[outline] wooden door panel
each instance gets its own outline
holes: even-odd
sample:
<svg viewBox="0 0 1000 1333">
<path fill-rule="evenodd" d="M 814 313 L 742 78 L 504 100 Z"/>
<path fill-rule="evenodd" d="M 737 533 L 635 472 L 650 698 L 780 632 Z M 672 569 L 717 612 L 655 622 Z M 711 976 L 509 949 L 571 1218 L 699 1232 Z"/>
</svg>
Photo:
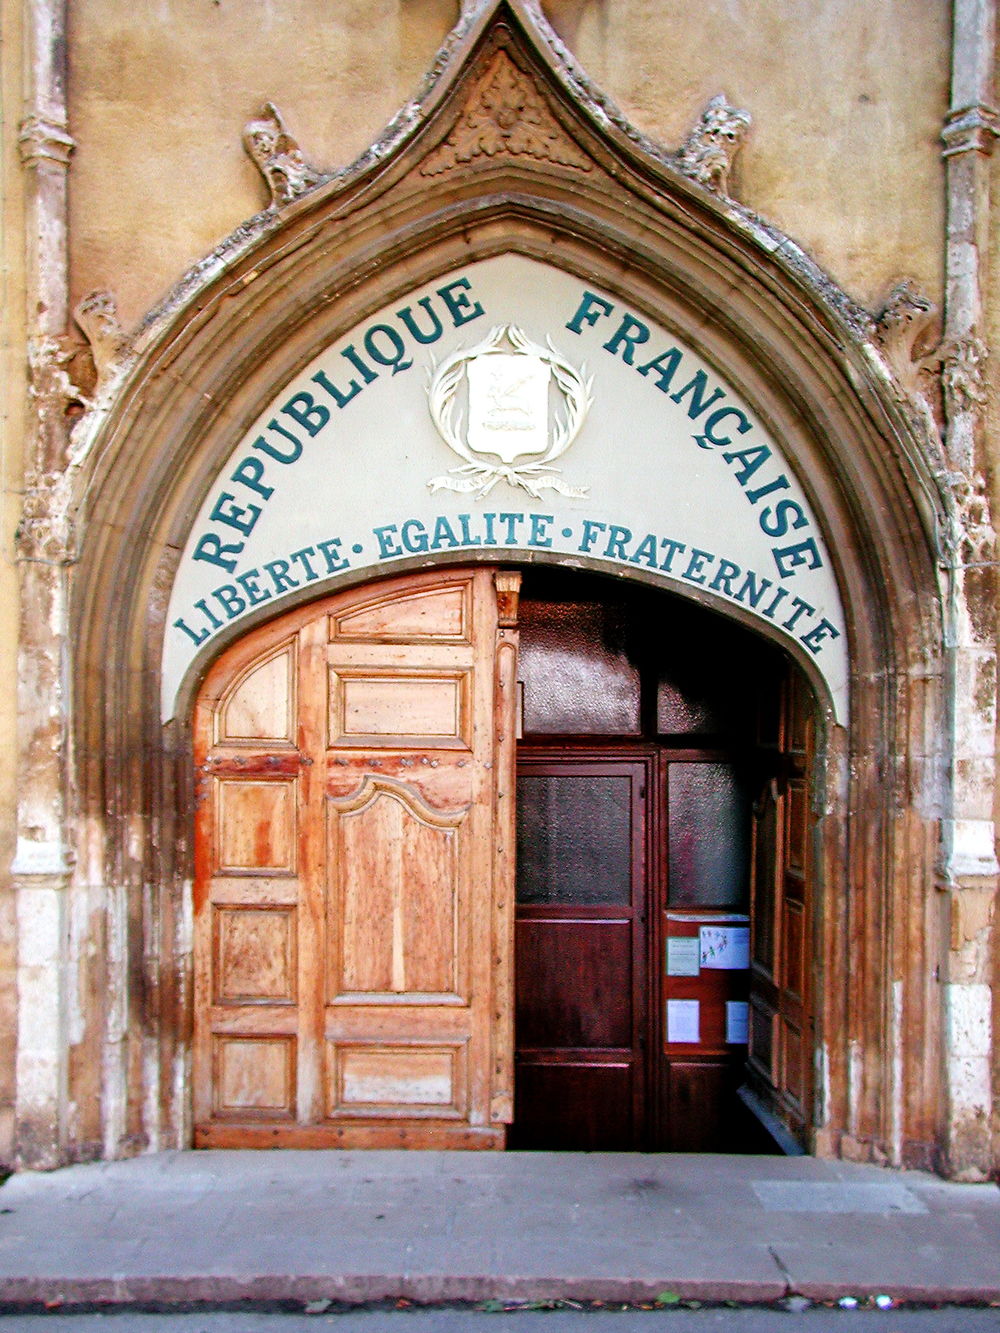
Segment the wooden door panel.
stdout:
<svg viewBox="0 0 1000 1333">
<path fill-rule="evenodd" d="M 545 916 L 519 919 L 516 929 L 515 966 L 520 981 L 517 1011 L 518 1040 L 520 1048 L 622 1048 L 630 1051 L 634 1044 L 633 983 L 633 922 L 629 919 L 578 920 Z"/>
<path fill-rule="evenodd" d="M 218 710 L 215 740 L 219 743 L 236 743 L 265 740 L 294 745 L 294 725 L 296 713 L 296 676 L 295 643 L 286 646 L 253 667 L 238 681 L 228 694 L 224 705 Z"/>
<path fill-rule="evenodd" d="M 311 1144 L 501 1146 L 511 1110 L 512 1020 L 506 972 L 512 967 L 512 860 L 509 847 L 517 636 L 513 619 L 500 624 L 493 571 L 483 568 L 411 576 L 300 608 L 236 644 L 211 670 L 200 693 L 196 721 L 199 798 L 196 834 L 195 953 L 195 1142 L 206 1145 Z M 516 611 L 517 575 L 499 575 L 507 605 Z"/>
<path fill-rule="evenodd" d="M 469 730 L 471 673 L 460 671 L 432 673 L 379 672 L 343 669 L 331 673 L 330 690 L 331 706 L 330 729 L 331 745 L 356 747 L 362 745 L 424 746 L 449 742 L 469 749 L 471 741 Z"/>
<path fill-rule="evenodd" d="M 278 1003 L 295 1004 L 297 987 L 296 934 L 295 908 L 288 907 L 236 905 L 230 906 L 215 903 L 213 907 L 213 970 L 215 985 L 213 1003 L 217 1005 L 260 1003 Z"/>
<path fill-rule="evenodd" d="M 466 811 L 450 815 L 435 812 L 400 785 L 381 779 L 366 783 L 355 803 L 329 803 L 329 916 L 332 999 L 366 992 L 401 995 L 414 993 L 462 996 L 466 958 L 461 947 L 460 922 L 465 921 L 469 854 L 461 830 Z"/>
<path fill-rule="evenodd" d="M 295 1115 L 296 1042 L 293 1036 L 232 1036 L 216 1034 L 213 1038 L 213 1110 L 216 1117 L 283 1119 L 293 1119 Z"/>
<path fill-rule="evenodd" d="M 400 643 L 427 641 L 437 643 L 450 641 L 471 644 L 472 583 L 466 582 L 446 587 L 396 596 L 390 603 L 378 598 L 356 609 L 331 615 L 330 639 L 340 641 Z"/>
<path fill-rule="evenodd" d="M 332 1117 L 345 1116 L 379 1119 L 388 1115 L 462 1119 L 465 1115 L 468 1083 L 466 1064 L 467 1042 L 457 1042 L 452 1044 L 420 1042 L 390 1044 L 386 1042 L 368 1043 L 331 1043 L 328 1114 Z"/>
<path fill-rule="evenodd" d="M 217 845 L 216 868 L 218 874 L 291 875 L 296 874 L 297 816 L 295 785 L 293 781 L 226 778 L 215 781 Z"/>
<path fill-rule="evenodd" d="M 535 1062 L 525 1053 L 518 1058 L 514 1117 L 515 1144 L 519 1147 L 555 1147 L 567 1151 L 607 1151 L 611 1144 L 615 1150 L 626 1151 L 640 1147 L 635 1114 L 636 1095 L 634 1066 L 629 1057 L 598 1063 L 567 1060 Z"/>
</svg>

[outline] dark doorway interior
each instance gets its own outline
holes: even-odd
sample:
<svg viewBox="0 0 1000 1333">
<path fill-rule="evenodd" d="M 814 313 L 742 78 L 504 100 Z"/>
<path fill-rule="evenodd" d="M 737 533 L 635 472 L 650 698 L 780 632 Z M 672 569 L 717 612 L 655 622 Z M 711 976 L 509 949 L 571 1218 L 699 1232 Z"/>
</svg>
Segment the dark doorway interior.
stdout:
<svg viewBox="0 0 1000 1333">
<path fill-rule="evenodd" d="M 776 1006 L 754 1010 L 750 936 L 753 866 L 776 864 L 774 820 L 760 822 L 770 792 L 784 779 L 779 724 L 791 666 L 781 652 L 738 624 L 669 594 L 592 575 L 538 569 L 525 571 L 521 605 L 522 738 L 519 745 L 515 1121 L 509 1139 L 511 1147 L 582 1150 L 775 1151 L 775 1145 L 736 1092 L 747 1080 L 749 1029 L 775 1023 Z"/>
</svg>

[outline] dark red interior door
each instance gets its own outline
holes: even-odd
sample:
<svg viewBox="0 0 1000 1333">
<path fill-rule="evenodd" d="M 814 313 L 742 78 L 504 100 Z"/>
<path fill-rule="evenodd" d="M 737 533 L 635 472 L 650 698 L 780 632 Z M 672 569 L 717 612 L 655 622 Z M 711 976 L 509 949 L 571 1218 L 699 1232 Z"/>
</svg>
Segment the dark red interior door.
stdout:
<svg viewBox="0 0 1000 1333">
<path fill-rule="evenodd" d="M 647 993 L 646 920 L 647 802 L 653 759 L 651 754 L 605 758 L 549 750 L 521 757 L 518 780 L 518 894 L 515 937 L 517 988 L 515 1023 L 515 1117 L 510 1141 L 512 1147 L 589 1150 L 625 1150 L 643 1147 L 645 1137 Z"/>
</svg>

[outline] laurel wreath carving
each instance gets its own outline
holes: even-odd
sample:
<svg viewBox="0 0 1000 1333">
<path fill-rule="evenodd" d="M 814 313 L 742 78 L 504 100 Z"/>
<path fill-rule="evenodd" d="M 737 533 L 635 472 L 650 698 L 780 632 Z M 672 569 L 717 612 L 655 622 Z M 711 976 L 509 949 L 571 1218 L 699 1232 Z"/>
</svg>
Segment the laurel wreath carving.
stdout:
<svg viewBox="0 0 1000 1333">
<path fill-rule="evenodd" d="M 466 464 L 427 482 L 432 494 L 442 488 L 464 493 L 477 492 L 476 499 L 484 499 L 501 479 L 539 499 L 543 490 L 552 490 L 571 498 L 586 498 L 590 488 L 569 487 L 557 474 L 562 470 L 551 465 L 569 448 L 578 434 L 593 402 L 593 376 L 587 376 L 585 365 L 580 372 L 557 350 L 549 337 L 544 347 L 530 340 L 517 326 L 496 325 L 482 342 L 449 355 L 436 369 L 432 368 L 429 386 L 429 411 L 440 436 Z M 557 413 L 548 448 L 540 460 L 523 464 L 491 464 L 477 457 L 464 438 L 463 415 L 457 398 L 467 364 L 477 357 L 502 350 L 505 344 L 517 352 L 536 357 L 548 365 L 563 399 L 563 411 Z"/>
</svg>

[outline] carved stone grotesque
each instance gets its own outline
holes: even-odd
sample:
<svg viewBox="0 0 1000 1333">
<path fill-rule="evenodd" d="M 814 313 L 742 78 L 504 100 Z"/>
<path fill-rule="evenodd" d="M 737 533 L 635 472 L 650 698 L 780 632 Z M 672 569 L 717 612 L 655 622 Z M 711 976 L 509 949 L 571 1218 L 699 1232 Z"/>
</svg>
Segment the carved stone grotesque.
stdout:
<svg viewBox="0 0 1000 1333">
<path fill-rule="evenodd" d="M 921 377 L 928 372 L 928 338 L 938 312 L 936 306 L 908 279 L 896 284 L 876 318 L 875 338 L 901 386 L 914 397 L 926 397 L 927 386 L 921 383 Z"/>
<path fill-rule="evenodd" d="M 307 163 L 296 141 L 288 132 L 279 112 L 272 102 L 266 102 L 259 118 L 251 121 L 244 127 L 243 142 L 248 154 L 260 170 L 270 191 L 272 207 L 289 203 L 321 183 L 323 175 Z"/>
<path fill-rule="evenodd" d="M 727 101 L 725 95 L 720 93 L 710 100 L 679 152 L 678 165 L 683 173 L 717 194 L 728 196 L 728 183 L 734 160 L 747 135 L 751 125 L 751 118 L 748 112 L 734 108 Z"/>
<path fill-rule="evenodd" d="M 124 345 L 125 339 L 118 315 L 115 296 L 108 290 L 97 290 L 80 300 L 74 311 L 74 319 L 87 338 L 93 358 L 99 382 L 104 378 L 109 367 Z"/>
</svg>

